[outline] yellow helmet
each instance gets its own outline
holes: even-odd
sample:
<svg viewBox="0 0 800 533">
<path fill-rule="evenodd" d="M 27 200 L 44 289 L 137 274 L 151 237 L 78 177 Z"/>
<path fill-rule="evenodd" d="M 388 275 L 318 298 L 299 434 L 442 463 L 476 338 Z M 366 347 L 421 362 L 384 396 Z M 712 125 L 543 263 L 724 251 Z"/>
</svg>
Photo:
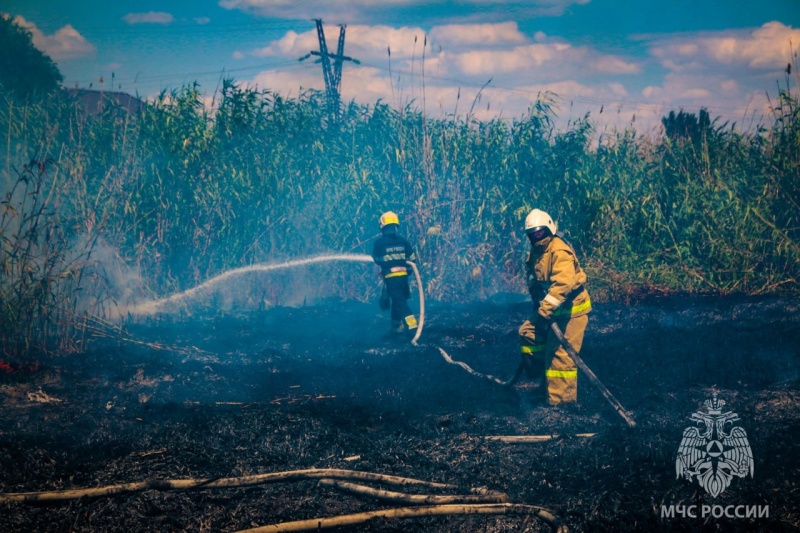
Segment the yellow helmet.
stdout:
<svg viewBox="0 0 800 533">
<path fill-rule="evenodd" d="M 399 225 L 399 218 L 397 214 L 393 212 L 389 211 L 382 214 L 379 220 L 379 225 L 382 230 L 385 227 L 390 224 L 395 224 Z"/>
</svg>

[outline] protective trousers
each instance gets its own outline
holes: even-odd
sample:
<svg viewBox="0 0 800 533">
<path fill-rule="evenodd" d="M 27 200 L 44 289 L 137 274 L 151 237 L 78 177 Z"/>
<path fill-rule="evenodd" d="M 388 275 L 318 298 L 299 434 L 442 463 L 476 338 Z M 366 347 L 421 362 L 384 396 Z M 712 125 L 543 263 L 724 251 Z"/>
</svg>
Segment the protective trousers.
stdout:
<svg viewBox="0 0 800 533">
<path fill-rule="evenodd" d="M 526 320 L 519 328 L 522 358 L 527 360 L 530 368 L 541 377 L 546 385 L 546 400 L 551 405 L 577 401 L 577 383 L 578 373 L 576 364 L 568 354 L 552 331 L 537 331 L 531 320 Z M 585 332 L 588 325 L 588 315 L 569 318 L 567 317 L 555 321 L 567 340 L 578 353 L 580 353 Z"/>
<path fill-rule="evenodd" d="M 386 289 L 391 301 L 391 312 L 392 328 L 393 332 L 414 331 L 417 329 L 417 321 L 408 304 L 408 300 L 410 296 L 410 290 L 407 276 L 399 276 L 395 277 L 388 277 L 384 279 Z"/>
</svg>

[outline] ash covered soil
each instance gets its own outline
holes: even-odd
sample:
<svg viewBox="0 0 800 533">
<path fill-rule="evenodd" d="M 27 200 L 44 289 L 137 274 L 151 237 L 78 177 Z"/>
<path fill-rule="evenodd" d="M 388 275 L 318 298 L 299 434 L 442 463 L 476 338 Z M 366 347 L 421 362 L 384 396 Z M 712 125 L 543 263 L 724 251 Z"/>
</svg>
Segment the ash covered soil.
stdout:
<svg viewBox="0 0 800 533">
<path fill-rule="evenodd" d="M 0 493 L 14 493 L 88 488 L 151 480 L 212 479 L 313 468 L 333 468 L 394 475 L 460 486 L 462 494 L 480 486 L 507 494 L 510 502 L 547 507 L 572 531 L 797 531 L 800 527 L 800 452 L 796 443 L 800 430 L 800 301 L 775 298 L 672 297 L 630 305 L 595 305 L 581 356 L 638 424 L 631 429 L 583 374 L 579 379 L 579 403 L 566 407 L 546 408 L 526 382 L 507 389 L 446 362 L 437 348 L 480 372 L 508 379 L 519 364 L 516 329 L 530 311 L 530 304 L 511 297 L 464 305 L 429 304 L 418 347 L 386 336 L 389 318 L 374 305 L 335 301 L 302 308 L 278 308 L 239 316 L 193 317 L 163 316 L 125 325 L 125 337 L 94 338 L 87 353 L 42 359 L 37 367 L 19 366 L 0 375 Z M 0 503 L 2 531 L 235 531 L 285 522 L 409 506 L 347 494 L 313 479 L 242 487 L 183 490 L 145 490 L 100 497 L 41 503 Z M 739 416 L 754 456 L 754 475 L 736 479 L 714 499 L 695 481 L 676 478 L 675 460 L 684 430 L 714 391 Z M 551 526 L 534 516 L 485 514 L 371 520 L 340 531 L 549 531 Z M 760 508 L 761 517 L 663 515 L 663 509 L 693 506 Z M 531 444 L 509 444 L 485 438 L 500 435 L 559 435 L 549 440 Z"/>
</svg>

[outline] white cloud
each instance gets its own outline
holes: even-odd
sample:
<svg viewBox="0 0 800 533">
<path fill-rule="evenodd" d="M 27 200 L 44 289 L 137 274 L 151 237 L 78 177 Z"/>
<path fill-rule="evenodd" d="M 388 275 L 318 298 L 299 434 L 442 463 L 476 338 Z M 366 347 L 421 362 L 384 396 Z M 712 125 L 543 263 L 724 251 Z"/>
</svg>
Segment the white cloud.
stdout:
<svg viewBox="0 0 800 533">
<path fill-rule="evenodd" d="M 620 83 L 614 82 L 609 84 L 609 88 L 612 94 L 618 97 L 624 97 L 628 96 L 628 93 L 624 86 Z"/>
<path fill-rule="evenodd" d="M 575 47 L 563 42 L 529 44 L 505 50 L 492 50 L 478 49 L 456 55 L 454 59 L 462 73 L 469 75 L 479 75 L 486 76 L 502 73 L 514 74 L 522 79 L 534 77 L 550 79 L 567 76 L 584 76 L 590 72 L 601 74 L 633 74 L 639 72 L 639 67 L 635 64 L 617 57 L 605 55 L 585 47 Z"/>
<path fill-rule="evenodd" d="M 659 127 L 661 118 L 673 110 L 683 109 L 696 113 L 702 106 L 722 120 L 741 123 L 748 113 L 765 116 L 764 88 L 770 85 L 764 73 L 780 73 L 788 61 L 789 40 L 800 44 L 799 31 L 775 22 L 750 31 L 708 33 L 651 39 L 647 44 L 651 55 L 666 72 L 631 57 L 604 53 L 599 49 L 548 36 L 541 32 L 525 35 L 514 22 L 433 25 L 427 33 L 422 27 L 369 26 L 356 24 L 347 26 L 345 54 L 361 60 L 361 66 L 345 63 L 342 81 L 342 99 L 371 105 L 380 99 L 402 109 L 410 103 L 434 116 L 464 115 L 473 106 L 476 118 L 517 118 L 523 115 L 541 92 L 550 91 L 558 95 L 558 123 L 583 117 L 588 111 L 600 128 L 636 126 L 639 132 Z M 297 94 L 301 87 L 324 90 L 321 67 L 309 63 L 298 79 L 296 71 L 285 73 L 274 71 L 257 76 L 255 80 L 266 89 Z M 250 54 L 297 58 L 319 48 L 316 30 L 299 33 L 291 32 Z M 338 39 L 339 27 L 326 25 L 327 46 L 332 51 Z M 776 61 L 786 52 L 787 58 Z"/>
<path fill-rule="evenodd" d="M 605 55 L 586 47 L 574 47 L 565 42 L 549 40 L 542 34 L 537 35 L 537 42 L 528 42 L 524 34 L 519 32 L 515 22 L 498 24 L 433 26 L 428 37 L 422 28 L 354 25 L 346 28 L 345 54 L 374 66 L 389 66 L 390 52 L 392 68 L 401 71 L 420 70 L 420 63 L 424 54 L 426 73 L 442 76 L 462 76 L 479 78 L 481 83 L 490 77 L 502 74 L 512 74 L 524 78 L 561 76 L 566 73 L 574 75 L 591 71 L 600 74 L 632 74 L 639 71 L 639 66 L 620 57 Z M 281 38 L 251 53 L 257 56 L 274 56 L 299 57 L 319 48 L 316 30 L 299 33 L 290 31 Z M 330 51 L 338 40 L 338 28 L 326 28 L 326 40 Z"/>
<path fill-rule="evenodd" d="M 290 0 L 220 0 L 219 5 L 226 9 L 235 9 L 253 13 L 259 16 L 298 20 L 320 18 L 333 22 L 344 21 L 352 23 L 368 20 L 368 16 L 364 12 L 364 8 L 371 8 L 375 4 L 368 0 L 352 0 L 347 2 L 324 0 L 306 0 L 302 1 Z M 388 6 L 406 3 L 398 0 L 389 0 L 382 2 Z"/>
<path fill-rule="evenodd" d="M 492 24 L 452 24 L 433 27 L 430 32 L 430 39 L 442 46 L 451 47 L 466 47 L 478 45 L 483 46 L 512 45 L 522 44 L 527 40 L 525 35 L 520 32 L 516 21 Z"/>
<path fill-rule="evenodd" d="M 207 17 L 197 17 L 193 19 L 198 25 L 204 25 L 210 23 L 211 18 Z"/>
<path fill-rule="evenodd" d="M 372 61 L 379 60 L 385 62 L 388 58 L 387 46 L 391 51 L 391 59 L 400 59 L 421 58 L 426 39 L 425 31 L 419 27 L 407 27 L 393 28 L 386 26 L 358 26 L 353 28 L 352 41 L 354 53 L 358 53 Z M 431 40 L 428 38 L 426 54 L 430 55 Z M 348 26 L 348 37 L 352 36 Z"/>
<path fill-rule="evenodd" d="M 660 98 L 659 97 L 664 94 L 663 88 L 656 86 L 646 86 L 642 91 L 642 94 L 645 98 L 652 99 Z"/>
<path fill-rule="evenodd" d="M 758 28 L 747 30 L 708 32 L 655 38 L 650 44 L 649 52 L 667 72 L 659 82 L 651 84 L 641 91 L 641 96 L 649 102 L 660 105 L 666 112 L 679 109 L 696 112 L 701 108 L 707 108 L 711 116 L 727 122 L 752 125 L 769 115 L 767 91 L 774 88 L 784 78 L 786 65 L 792 61 L 792 46 L 797 47 L 800 42 L 800 31 L 778 22 L 769 22 Z"/>
<path fill-rule="evenodd" d="M 634 74 L 640 72 L 640 67 L 635 64 L 613 56 L 603 55 L 598 55 L 596 61 L 590 62 L 593 69 L 594 70 L 601 73 L 614 74 Z"/>
<path fill-rule="evenodd" d="M 34 24 L 17 15 L 14 20 L 18 25 L 30 31 L 34 46 L 45 53 L 55 61 L 74 59 L 93 55 L 97 49 L 90 43 L 71 25 L 67 24 L 50 35 L 46 35 Z"/>
<path fill-rule="evenodd" d="M 726 31 L 660 39 L 654 42 L 650 51 L 666 68 L 673 71 L 702 70 L 713 68 L 741 68 L 775 70 L 783 69 L 792 59 L 792 43 L 795 47 L 800 41 L 800 29 L 794 29 L 779 22 L 770 22 L 754 30 L 746 31 Z"/>
<path fill-rule="evenodd" d="M 709 99 L 713 94 L 711 91 L 705 88 L 693 87 L 695 88 L 689 88 L 684 91 L 679 95 L 681 100 L 698 100 L 709 101 Z"/>
<path fill-rule="evenodd" d="M 633 104 L 617 104 L 614 110 L 607 104 L 603 115 L 598 114 L 604 103 L 619 101 L 628 96 L 625 87 L 619 83 L 594 86 L 573 80 L 517 86 L 512 88 L 480 83 L 427 83 L 423 86 L 419 77 L 412 77 L 407 72 L 396 74 L 390 79 L 382 68 L 362 67 L 345 69 L 342 81 L 342 100 L 346 102 L 353 100 L 362 104 L 372 104 L 381 100 L 400 110 L 409 105 L 413 108 L 424 109 L 430 116 L 441 117 L 456 115 L 462 118 L 472 109 L 472 117 L 484 120 L 499 118 L 516 119 L 522 116 L 541 94 L 550 92 L 560 96 L 556 102 L 559 123 L 583 117 L 587 112 L 604 124 L 625 124 L 638 114 L 640 124 L 648 110 L 652 115 L 652 109 L 646 106 L 640 108 Z M 282 94 L 297 95 L 302 89 L 324 90 L 324 83 L 319 65 L 298 74 L 294 72 L 269 71 L 260 73 L 250 83 Z"/>
<path fill-rule="evenodd" d="M 122 20 L 129 24 L 169 24 L 173 21 L 173 17 L 170 13 L 150 11 L 145 13 L 140 12 L 138 13 L 129 13 L 122 17 Z"/>
<path fill-rule="evenodd" d="M 278 93 L 287 97 L 297 97 L 301 90 L 312 89 L 324 89 L 324 83 L 321 76 L 321 71 L 315 70 L 285 72 L 283 71 L 270 70 L 261 72 L 246 84 L 258 87 L 261 90 L 268 90 Z"/>
<path fill-rule="evenodd" d="M 791 45 L 800 43 L 800 31 L 776 22 L 771 22 L 753 30 L 714 32 L 659 39 L 653 42 L 650 52 L 668 72 L 659 85 L 650 85 L 642 91 L 642 96 L 650 101 L 659 102 L 670 109 L 685 109 L 695 112 L 702 107 L 708 109 L 711 115 L 725 121 L 742 124 L 768 115 L 768 100 L 765 92 L 783 76 L 783 70 L 792 59 Z"/>
<path fill-rule="evenodd" d="M 361 61 L 387 63 L 390 49 L 393 61 L 421 57 L 425 34 L 421 28 L 378 26 L 366 26 L 354 25 L 346 27 L 345 54 Z M 316 30 L 299 33 L 288 31 L 281 39 L 271 42 L 266 46 L 251 53 L 256 56 L 274 56 L 299 57 L 313 51 L 320 50 Z M 335 52 L 339 36 L 339 27 L 325 27 L 326 44 L 331 52 Z M 428 43 L 428 53 L 430 53 L 430 43 Z"/>
<path fill-rule="evenodd" d="M 253 55 L 260 57 L 269 56 L 299 56 L 309 52 L 309 50 L 315 50 L 319 48 L 318 42 L 316 36 L 316 32 L 306 32 L 299 34 L 293 31 L 289 31 L 280 39 L 271 43 L 267 46 L 253 51 Z M 326 42 L 330 40 L 330 36 L 326 34 Z"/>
<path fill-rule="evenodd" d="M 558 55 L 566 50 L 570 46 L 561 44 L 551 45 L 536 44 L 509 50 L 496 51 L 490 50 L 475 50 L 456 55 L 455 60 L 461 72 L 470 75 L 480 75 L 484 76 L 496 73 L 507 73 L 538 66 L 554 60 Z"/>
<path fill-rule="evenodd" d="M 724 94 L 730 95 L 734 95 L 738 94 L 739 90 L 739 83 L 734 80 L 726 79 L 720 83 L 719 87 Z"/>
<path fill-rule="evenodd" d="M 297 20 L 319 18 L 336 22 L 360 24 L 374 22 L 379 14 L 390 12 L 406 11 L 426 9 L 430 20 L 437 16 L 436 4 L 447 4 L 448 0 L 305 0 L 220 0 L 219 5 L 226 9 L 236 9 L 262 16 Z M 501 10 L 491 9 L 497 7 L 500 2 L 496 0 L 466 0 L 460 3 L 463 9 L 448 12 L 446 20 L 496 22 L 498 17 L 509 18 L 506 13 L 524 14 L 528 16 L 560 16 L 571 6 L 586 4 L 591 0 L 503 0 Z"/>
<path fill-rule="evenodd" d="M 642 91 L 642 95 L 654 102 L 658 102 L 666 105 L 670 105 L 675 102 L 681 102 L 689 106 L 694 106 L 699 103 L 707 102 L 708 86 L 711 83 L 709 79 L 699 76 L 691 76 L 670 74 L 665 77 L 661 86 L 648 86 Z"/>
<path fill-rule="evenodd" d="M 708 39 L 705 44 L 711 56 L 721 61 L 740 62 L 746 63 L 750 68 L 782 68 L 792 60 L 792 43 L 800 44 L 800 29 L 794 29 L 777 22 L 769 22 L 753 32 L 750 36 L 738 39 Z"/>
<path fill-rule="evenodd" d="M 752 122 L 755 117 L 756 123 L 768 114 L 768 99 L 763 89 L 745 92 L 741 83 L 714 72 L 699 73 L 673 72 L 664 77 L 662 85 L 646 87 L 641 94 L 651 105 L 658 105 L 664 115 L 673 110 L 683 110 L 696 113 L 702 108 L 707 109 L 712 117 L 724 122 L 743 124 Z"/>
<path fill-rule="evenodd" d="M 589 47 L 577 47 L 539 32 L 532 39 L 521 32 L 515 22 L 433 26 L 428 35 L 421 27 L 404 27 L 347 25 L 345 54 L 361 60 L 360 67 L 346 62 L 342 80 L 342 100 L 369 104 L 381 100 L 401 109 L 410 104 L 435 116 L 465 115 L 473 107 L 473 117 L 489 119 L 498 117 L 517 118 L 525 113 L 541 92 L 550 91 L 563 96 L 564 116 L 574 118 L 581 117 L 587 112 L 598 113 L 604 103 L 627 98 L 629 92 L 621 81 L 608 81 L 595 87 L 591 86 L 591 77 L 627 75 L 639 72 L 640 66 L 622 57 L 607 55 Z M 308 69 L 301 74 L 272 71 L 259 74 L 251 82 L 277 92 L 298 94 L 300 87 L 325 89 L 321 69 L 308 61 Z M 299 33 L 288 31 L 283 37 L 250 54 L 260 56 L 299 57 L 319 48 L 316 30 Z M 337 43 L 339 28 L 326 26 L 326 39 L 330 50 Z M 613 118 L 622 121 L 623 114 L 619 111 Z M 630 113 L 628 119 L 636 113 L 629 105 Z"/>
</svg>

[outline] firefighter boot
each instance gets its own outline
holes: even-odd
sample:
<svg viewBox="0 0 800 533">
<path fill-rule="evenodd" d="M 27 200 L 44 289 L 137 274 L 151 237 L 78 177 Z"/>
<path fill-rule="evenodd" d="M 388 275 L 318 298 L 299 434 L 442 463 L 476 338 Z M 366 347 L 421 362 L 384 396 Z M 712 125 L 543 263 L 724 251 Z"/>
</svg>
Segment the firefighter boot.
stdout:
<svg viewBox="0 0 800 533">
<path fill-rule="evenodd" d="M 404 317 L 404 326 L 406 334 L 409 338 L 413 338 L 417 332 L 418 324 L 415 316 L 412 314 Z"/>
</svg>

